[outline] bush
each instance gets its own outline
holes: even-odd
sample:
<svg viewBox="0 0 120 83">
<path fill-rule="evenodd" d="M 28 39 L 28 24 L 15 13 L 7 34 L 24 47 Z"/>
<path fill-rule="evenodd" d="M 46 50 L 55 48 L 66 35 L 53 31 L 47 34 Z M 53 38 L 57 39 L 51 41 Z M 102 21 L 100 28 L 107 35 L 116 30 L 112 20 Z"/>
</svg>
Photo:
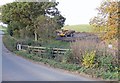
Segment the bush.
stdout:
<svg viewBox="0 0 120 83">
<path fill-rule="evenodd" d="M 95 51 L 91 51 L 93 52 L 87 53 L 83 56 L 83 61 L 82 65 L 86 67 L 86 68 L 91 67 L 95 66 L 94 65 L 95 58 L 96 56 L 95 55 Z"/>
<path fill-rule="evenodd" d="M 72 50 L 68 50 L 65 54 L 66 55 L 62 56 L 62 62 L 65 63 L 74 63 L 74 57 L 71 51 Z"/>
<path fill-rule="evenodd" d="M 114 51 L 113 49 L 109 49 L 106 43 L 104 42 L 97 43 L 93 41 L 89 40 L 83 41 L 85 40 L 80 40 L 82 41 L 79 41 L 71 43 L 71 47 L 73 56 L 73 60 L 71 60 L 71 63 L 74 59 L 75 58 L 79 61 L 79 65 L 84 65 L 77 71 L 82 72 L 83 72 L 90 75 L 104 78 L 105 79 L 118 79 L 118 74 L 117 72 L 119 71 L 118 56 L 111 52 L 111 50 Z"/>
<path fill-rule="evenodd" d="M 79 60 L 79 64 L 82 65 L 82 60 L 83 56 L 87 53 L 90 53 L 91 51 L 95 51 L 96 47 L 97 47 L 97 43 L 95 41 L 91 40 L 81 40 L 79 41 L 78 39 L 78 41 L 71 43 L 70 48 L 71 46 L 73 56 L 75 57 L 78 62 Z"/>
<path fill-rule="evenodd" d="M 26 39 L 19 39 L 20 42 L 25 45 L 34 46 L 41 46 L 41 43 L 37 41 L 33 41 L 35 40 L 28 38 L 24 38 Z"/>
<path fill-rule="evenodd" d="M 6 35 L 3 37 L 3 41 L 5 45 L 9 50 L 14 52 L 19 55 L 23 55 L 21 56 L 31 59 L 35 61 L 40 61 L 46 64 L 48 64 L 54 67 L 56 67 L 68 70 L 73 71 L 83 72 L 90 75 L 104 78 L 105 79 L 118 79 L 118 72 L 120 71 L 118 61 L 119 60 L 108 51 L 107 50 L 107 46 L 104 45 L 104 43 L 102 47 L 101 42 L 99 45 L 95 43 L 95 45 L 91 40 L 91 42 L 86 41 L 82 41 L 76 42 L 71 43 L 71 46 L 72 50 L 70 50 L 63 56 L 57 56 L 57 58 L 53 58 L 53 55 L 52 48 L 50 49 L 46 49 L 47 52 L 48 50 L 48 54 L 44 55 L 34 54 L 30 54 L 29 52 L 25 51 L 16 51 L 16 43 L 21 41 L 16 39 L 10 36 Z M 32 44 L 33 44 L 33 41 L 28 41 Z M 81 66 L 82 64 L 83 62 L 83 66 Z M 120 77 L 119 78 L 120 80 Z"/>
<path fill-rule="evenodd" d="M 4 45 L 8 48 L 8 50 L 12 51 L 16 51 L 17 39 L 16 41 L 13 37 L 6 35 L 3 36 L 3 41 Z"/>
<path fill-rule="evenodd" d="M 117 63 L 112 63 L 115 61 L 113 57 L 108 55 L 109 56 L 101 56 L 97 58 L 98 66 L 100 68 L 104 69 L 104 71 L 109 71 L 114 72 L 118 71 L 117 67 L 118 69 L 118 63 L 116 62 Z"/>
<path fill-rule="evenodd" d="M 46 48 L 45 52 L 46 50 L 46 53 L 43 58 L 52 59 L 56 58 L 55 57 L 53 53 L 53 48 Z"/>
<path fill-rule="evenodd" d="M 100 43 L 96 50 L 96 63 L 98 63 L 98 67 L 104 69 L 104 71 L 108 71 L 108 70 L 112 72 L 115 71 L 115 67 L 118 67 L 118 60 L 117 56 L 119 55 L 113 55 L 113 53 L 111 53 L 111 52 L 105 43 L 103 44 L 104 43 Z"/>
</svg>

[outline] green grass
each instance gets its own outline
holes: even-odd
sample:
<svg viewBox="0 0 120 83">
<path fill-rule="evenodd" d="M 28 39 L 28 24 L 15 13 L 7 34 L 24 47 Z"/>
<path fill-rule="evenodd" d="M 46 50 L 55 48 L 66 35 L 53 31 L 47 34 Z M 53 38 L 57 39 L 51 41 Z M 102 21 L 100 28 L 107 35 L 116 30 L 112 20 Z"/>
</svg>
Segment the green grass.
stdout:
<svg viewBox="0 0 120 83">
<path fill-rule="evenodd" d="M 40 56 L 36 54 L 32 54 L 32 53 L 30 54 L 26 51 L 16 51 L 15 46 L 16 48 L 16 42 L 17 42 L 13 37 L 6 35 L 3 36 L 3 41 L 6 47 L 11 51 L 17 54 L 17 55 L 24 56 L 22 57 L 26 58 L 39 62 L 43 62 L 44 64 L 48 64 L 53 67 L 58 68 L 64 69 L 66 70 L 73 71 L 86 74 L 91 76 L 94 77 L 98 78 L 99 77 L 105 79 L 114 80 L 118 80 L 118 73 L 117 69 L 114 71 L 107 70 L 106 72 L 103 68 L 104 67 L 99 66 L 101 67 L 95 68 L 85 68 L 84 66 L 70 63 L 66 62 L 63 61 L 65 59 L 63 56 L 61 60 L 63 60 L 61 61 L 56 61 L 55 59 L 51 59 L 43 58 Z M 54 45 L 55 43 L 59 44 L 63 44 L 60 42 L 54 42 L 50 45 Z M 103 65 L 105 65 L 105 68 L 106 67 L 108 66 L 105 64 L 106 60 L 105 58 L 105 61 Z M 68 56 L 69 54 L 67 56 L 69 57 L 71 56 Z M 111 62 L 107 62 L 109 63 Z"/>
<path fill-rule="evenodd" d="M 69 42 L 65 42 L 57 40 L 52 40 L 48 43 L 43 43 L 42 46 L 46 47 L 59 48 L 63 48 L 67 49 L 70 48 L 70 43 Z"/>
<path fill-rule="evenodd" d="M 83 24 L 79 25 L 67 25 L 63 27 L 63 29 L 74 30 L 77 32 L 92 32 L 93 30 L 92 26 L 88 24 Z"/>
<path fill-rule="evenodd" d="M 101 78 L 105 80 L 118 80 L 118 72 L 103 71 L 100 71 L 103 69 L 91 68 L 87 68 L 79 65 L 67 63 L 61 62 L 56 61 L 52 59 L 48 59 L 39 57 L 36 55 L 27 53 L 26 51 L 15 51 L 13 52 L 20 56 L 24 56 L 22 57 L 32 60 L 36 62 L 41 62 L 55 68 L 65 69 L 66 70 L 80 73 L 88 75 L 94 78 Z"/>
<path fill-rule="evenodd" d="M 25 58 L 33 60 L 33 61 L 42 62 L 45 64 L 47 64 L 53 67 L 67 70 L 71 71 L 75 71 L 80 69 L 81 67 L 79 65 L 71 64 L 60 62 L 58 62 L 52 59 L 48 59 L 39 57 L 33 54 L 28 54 L 28 53 L 24 51 L 25 52 L 21 51 L 14 51 L 15 54 L 16 52 L 16 54 L 24 57 Z"/>
<path fill-rule="evenodd" d="M 14 51 L 16 50 L 16 45 L 17 41 L 13 38 L 11 36 L 5 35 L 3 37 L 3 42 L 4 44 L 7 48 L 8 49 L 13 52 Z"/>
</svg>

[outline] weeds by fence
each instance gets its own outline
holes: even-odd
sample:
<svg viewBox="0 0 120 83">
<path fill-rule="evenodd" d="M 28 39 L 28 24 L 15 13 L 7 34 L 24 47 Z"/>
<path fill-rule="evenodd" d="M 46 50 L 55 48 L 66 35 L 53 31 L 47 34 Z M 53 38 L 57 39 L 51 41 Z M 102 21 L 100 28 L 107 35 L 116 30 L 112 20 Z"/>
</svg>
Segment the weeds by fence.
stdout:
<svg viewBox="0 0 120 83">
<path fill-rule="evenodd" d="M 104 79 L 111 79 L 116 80 L 120 79 L 119 73 L 120 69 L 119 68 L 118 55 L 114 56 L 111 53 L 111 51 L 104 50 L 106 46 L 105 45 L 100 43 L 98 48 L 97 49 L 93 49 L 93 46 L 95 46 L 90 44 L 95 44 L 95 43 L 87 41 L 85 41 L 73 42 L 70 47 L 72 48 L 70 49 L 53 48 L 41 47 L 33 46 L 29 46 L 26 44 L 20 43 L 22 46 L 22 50 L 20 51 L 16 51 L 16 45 L 18 42 L 17 40 L 10 36 L 6 35 L 3 37 L 3 41 L 6 47 L 11 51 L 17 54 L 18 55 L 25 57 L 29 59 L 45 63 L 45 64 L 49 64 L 51 66 L 66 69 L 72 71 L 76 71 L 80 73 L 84 73 L 90 75 L 94 77 L 100 77 Z M 93 55 L 90 51 L 90 55 L 89 53 L 90 49 L 89 51 L 86 50 L 89 49 L 91 48 L 92 51 L 96 50 L 95 53 L 96 54 L 94 58 L 94 62 L 92 67 L 85 67 L 86 61 L 88 63 L 93 59 L 89 59 L 89 56 L 94 56 L 94 53 Z M 82 54 L 80 55 L 78 51 L 81 51 Z M 41 51 L 44 51 L 44 54 L 41 53 Z M 80 64 L 82 63 L 85 63 L 84 65 Z M 32 53 L 32 52 L 37 53 L 35 54 Z M 55 56 L 55 53 L 57 55 L 59 56 Z M 29 53 L 27 52 L 31 52 L 31 53 Z M 86 51 L 88 52 L 87 54 Z M 86 57 L 83 57 L 84 56 Z M 80 62 L 81 61 L 83 62 Z"/>
<path fill-rule="evenodd" d="M 42 47 L 32 46 L 24 45 L 20 45 L 22 46 L 22 50 L 25 50 L 29 52 L 30 53 L 42 55 L 47 55 L 48 53 L 51 54 L 55 56 L 59 55 L 63 55 L 66 54 L 67 50 L 68 51 L 72 49 L 66 49 L 56 48 L 52 48 Z"/>
</svg>

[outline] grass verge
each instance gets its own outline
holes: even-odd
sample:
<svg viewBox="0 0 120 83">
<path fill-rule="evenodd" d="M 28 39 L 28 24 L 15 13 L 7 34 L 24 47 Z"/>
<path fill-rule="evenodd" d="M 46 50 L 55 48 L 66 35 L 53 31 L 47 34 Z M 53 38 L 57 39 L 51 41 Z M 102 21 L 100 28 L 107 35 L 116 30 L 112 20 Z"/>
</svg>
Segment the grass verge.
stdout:
<svg viewBox="0 0 120 83">
<path fill-rule="evenodd" d="M 41 63 L 47 64 L 53 67 L 58 68 L 64 69 L 66 70 L 73 71 L 81 73 L 84 73 L 90 76 L 97 78 L 102 78 L 106 80 L 118 80 L 118 73 L 117 71 L 113 72 L 105 71 L 103 70 L 102 72 L 102 70 L 98 68 L 99 69 L 93 68 L 86 68 L 82 66 L 74 64 L 70 64 L 65 62 L 58 62 L 52 59 L 48 59 L 39 57 L 39 56 L 34 54 L 30 54 L 26 51 L 16 51 L 16 43 L 17 41 L 13 38 L 11 36 L 5 35 L 4 37 L 3 35 L 3 40 L 4 44 L 8 49 L 16 54 L 28 59 L 33 60 L 39 62 L 43 62 Z"/>
<path fill-rule="evenodd" d="M 47 64 L 53 67 L 58 68 L 65 69 L 71 71 L 72 71 L 80 69 L 80 66 L 78 65 L 72 64 L 68 64 L 60 62 L 54 61 L 56 60 L 47 59 L 39 57 L 36 55 L 27 53 L 26 51 L 22 52 L 24 51 L 15 51 L 16 54 L 24 57 L 38 62 L 44 62 L 42 63 Z"/>
</svg>

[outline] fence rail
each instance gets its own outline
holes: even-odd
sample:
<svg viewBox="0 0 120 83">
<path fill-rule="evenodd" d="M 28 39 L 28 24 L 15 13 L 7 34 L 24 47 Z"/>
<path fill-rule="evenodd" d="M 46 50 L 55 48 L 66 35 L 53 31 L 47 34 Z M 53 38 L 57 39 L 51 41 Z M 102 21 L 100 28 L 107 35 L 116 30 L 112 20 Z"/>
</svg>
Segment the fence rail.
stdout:
<svg viewBox="0 0 120 83">
<path fill-rule="evenodd" d="M 40 55 L 44 55 L 48 53 L 55 55 L 53 56 L 59 55 L 63 55 L 67 53 L 67 52 L 71 50 L 72 49 L 68 49 L 56 48 L 51 48 L 43 47 L 31 46 L 25 45 L 21 45 L 22 50 L 26 50 L 30 52 L 29 53 L 39 54 Z"/>
</svg>

